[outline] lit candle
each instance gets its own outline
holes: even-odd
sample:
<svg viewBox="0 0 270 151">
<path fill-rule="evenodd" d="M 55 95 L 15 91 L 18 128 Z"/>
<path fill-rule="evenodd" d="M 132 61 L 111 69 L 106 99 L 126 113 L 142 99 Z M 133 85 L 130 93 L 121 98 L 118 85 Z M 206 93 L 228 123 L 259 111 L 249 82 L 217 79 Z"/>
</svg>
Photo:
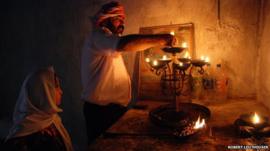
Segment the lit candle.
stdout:
<svg viewBox="0 0 270 151">
<path fill-rule="evenodd" d="M 209 63 L 210 61 L 209 57 L 205 57 L 205 62 Z"/>
<path fill-rule="evenodd" d="M 188 51 L 186 51 L 184 57 L 185 58 L 190 59 L 191 58 Z"/>
<path fill-rule="evenodd" d="M 260 118 L 257 114 L 256 112 L 255 112 L 252 118 L 252 122 L 255 124 L 261 123 L 260 122 Z"/>
<path fill-rule="evenodd" d="M 201 60 L 205 61 L 203 60 L 205 60 L 205 56 L 201 56 Z"/>
<path fill-rule="evenodd" d="M 146 57 L 148 58 L 145 58 L 145 60 L 148 64 L 150 62 L 150 58 Z"/>
<path fill-rule="evenodd" d="M 180 61 L 179 66 L 182 67 L 183 65 L 182 61 L 181 63 Z"/>
<path fill-rule="evenodd" d="M 156 60 L 153 61 L 153 66 L 157 66 L 158 65 L 158 61 Z"/>
<path fill-rule="evenodd" d="M 176 34 L 174 33 L 176 32 L 172 31 L 169 33 L 174 36 Z"/>
<path fill-rule="evenodd" d="M 162 60 L 167 60 L 168 59 L 166 55 L 163 55 Z"/>
<path fill-rule="evenodd" d="M 183 48 L 187 48 L 187 42 L 183 42 L 182 45 Z"/>
</svg>

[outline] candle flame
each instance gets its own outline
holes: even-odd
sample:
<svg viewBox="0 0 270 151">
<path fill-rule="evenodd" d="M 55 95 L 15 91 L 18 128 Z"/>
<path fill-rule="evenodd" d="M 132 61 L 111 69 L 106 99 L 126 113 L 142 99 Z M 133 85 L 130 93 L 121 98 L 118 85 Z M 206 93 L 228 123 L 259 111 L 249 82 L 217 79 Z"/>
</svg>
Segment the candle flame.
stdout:
<svg viewBox="0 0 270 151">
<path fill-rule="evenodd" d="M 209 57 L 205 57 L 205 62 L 209 63 L 210 61 Z"/>
<path fill-rule="evenodd" d="M 260 123 L 260 118 L 257 114 L 256 112 L 255 112 L 252 118 L 253 123 L 256 124 Z"/>
<path fill-rule="evenodd" d="M 183 42 L 182 45 L 183 48 L 187 48 L 187 42 Z"/>
<path fill-rule="evenodd" d="M 174 33 L 176 32 L 172 31 L 169 33 L 174 36 L 176 34 Z"/>
<path fill-rule="evenodd" d="M 148 64 L 150 62 L 150 58 L 145 58 L 145 60 Z"/>
<path fill-rule="evenodd" d="M 156 60 L 153 61 L 153 66 L 157 66 L 158 65 L 158 61 Z"/>
<path fill-rule="evenodd" d="M 166 60 L 167 58 L 167 56 L 165 55 L 163 55 L 162 60 Z"/>
<path fill-rule="evenodd" d="M 186 51 L 184 57 L 185 58 L 191 59 L 190 58 L 190 56 L 188 51 Z"/>
<path fill-rule="evenodd" d="M 205 125 L 205 119 L 203 119 L 201 120 L 199 115 L 197 122 L 196 120 L 196 122 L 194 127 L 192 128 L 197 129 L 199 129 L 204 127 Z"/>
<path fill-rule="evenodd" d="M 205 60 L 205 56 L 201 56 L 201 60 Z"/>
<path fill-rule="evenodd" d="M 182 68 L 183 64 L 182 61 L 181 63 L 180 61 L 179 66 L 181 66 Z"/>
</svg>

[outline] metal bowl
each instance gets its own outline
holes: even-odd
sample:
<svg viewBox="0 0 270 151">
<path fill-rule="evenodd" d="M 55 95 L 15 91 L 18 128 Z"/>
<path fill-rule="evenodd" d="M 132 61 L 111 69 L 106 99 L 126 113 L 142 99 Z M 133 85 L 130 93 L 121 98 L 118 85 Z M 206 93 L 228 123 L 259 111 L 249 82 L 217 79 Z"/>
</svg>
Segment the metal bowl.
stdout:
<svg viewBox="0 0 270 151">
<path fill-rule="evenodd" d="M 184 63 L 188 63 L 191 62 L 191 59 L 187 58 L 178 58 L 179 61 Z"/>
<path fill-rule="evenodd" d="M 191 61 L 192 65 L 196 66 L 197 67 L 201 67 L 207 64 L 206 62 L 202 60 L 196 59 L 197 60 L 193 60 Z"/>
<path fill-rule="evenodd" d="M 209 120 L 211 114 L 210 110 L 206 107 L 198 104 L 190 103 L 180 103 L 181 108 L 179 112 L 176 112 L 176 110 L 175 105 L 170 104 L 161 106 L 150 111 L 149 116 L 150 120 L 156 125 L 164 128 L 172 130 L 172 134 L 171 135 L 179 139 L 185 139 L 198 133 L 204 129 L 194 129 L 194 124 L 197 120 L 199 116 L 207 121 L 208 120 Z"/>
<path fill-rule="evenodd" d="M 175 53 L 173 54 L 177 53 L 180 53 L 186 48 L 180 47 L 166 47 L 161 49 L 164 50 L 162 51 L 169 53 Z"/>
<path fill-rule="evenodd" d="M 174 67 L 177 69 L 186 71 L 184 70 L 186 70 L 190 67 L 190 63 L 183 63 L 183 65 L 181 66 L 178 64 L 174 64 Z"/>
<path fill-rule="evenodd" d="M 210 118 L 211 114 L 210 110 L 206 107 L 198 104 L 190 103 L 180 103 L 180 110 L 181 111 L 177 112 L 176 111 L 175 105 L 170 104 L 166 105 L 163 105 L 150 111 L 149 116 L 150 120 L 155 124 L 162 127 L 176 129 L 180 128 L 185 127 L 189 124 L 192 123 L 197 120 L 199 116 L 207 121 Z"/>
</svg>

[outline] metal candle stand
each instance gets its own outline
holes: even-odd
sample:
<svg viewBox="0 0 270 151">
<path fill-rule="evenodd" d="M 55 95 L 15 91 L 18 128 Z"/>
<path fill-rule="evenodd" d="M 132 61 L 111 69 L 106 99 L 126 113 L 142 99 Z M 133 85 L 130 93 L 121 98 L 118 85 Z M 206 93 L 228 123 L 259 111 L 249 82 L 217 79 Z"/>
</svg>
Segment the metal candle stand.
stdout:
<svg viewBox="0 0 270 151">
<path fill-rule="evenodd" d="M 151 62 L 149 58 L 145 61 L 148 62 L 150 66 L 150 70 L 157 75 L 161 75 L 160 84 L 161 84 L 162 92 L 166 95 L 172 95 L 174 100 L 175 106 L 174 104 L 164 105 L 158 107 L 150 111 L 149 114 L 150 120 L 155 124 L 159 126 L 173 130 L 172 134 L 178 138 L 185 138 L 194 134 L 202 130 L 202 128 L 198 129 L 193 127 L 196 120 L 200 122 L 200 118 L 207 121 L 210 117 L 211 113 L 207 107 L 200 105 L 192 103 L 182 103 L 178 102 L 177 97 L 183 94 L 184 85 L 187 80 L 192 76 L 192 71 L 195 67 L 200 69 L 197 71 L 201 74 L 205 73 L 204 72 L 203 66 L 207 64 L 207 62 L 200 60 L 192 60 L 189 58 L 178 58 L 176 54 L 181 52 L 186 48 L 178 47 L 168 47 L 161 49 L 167 53 L 172 53 L 171 58 L 164 57 L 161 59 Z"/>
<path fill-rule="evenodd" d="M 209 64 L 203 60 L 199 60 L 199 59 L 192 60 L 188 58 L 177 58 L 177 53 L 181 53 L 185 48 L 181 47 L 166 47 L 162 49 L 162 50 L 167 53 L 171 53 L 172 58 L 160 59 L 158 61 L 158 65 L 156 62 L 156 64 L 149 62 L 149 66 L 151 71 L 157 75 L 161 75 L 160 83 L 163 95 L 172 95 L 173 97 L 174 102 L 177 102 L 177 96 L 181 95 L 183 90 L 185 81 L 187 81 L 191 76 L 192 78 L 192 71 L 195 67 L 199 69 L 197 71 L 201 74 L 205 73 L 204 72 L 203 66 Z"/>
</svg>

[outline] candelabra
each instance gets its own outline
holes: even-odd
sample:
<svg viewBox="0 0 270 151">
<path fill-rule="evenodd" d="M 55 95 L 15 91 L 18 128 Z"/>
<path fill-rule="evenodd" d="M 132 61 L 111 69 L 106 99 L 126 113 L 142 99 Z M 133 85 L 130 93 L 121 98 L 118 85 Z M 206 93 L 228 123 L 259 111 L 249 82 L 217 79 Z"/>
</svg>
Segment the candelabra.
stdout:
<svg viewBox="0 0 270 151">
<path fill-rule="evenodd" d="M 145 60 L 148 64 L 151 71 L 156 74 L 156 75 L 161 76 L 160 83 L 161 89 L 163 94 L 166 95 L 172 95 L 173 97 L 174 102 L 177 103 L 177 96 L 183 95 L 183 91 L 185 83 L 192 77 L 193 70 L 195 69 L 199 74 L 203 74 L 204 72 L 203 66 L 208 64 L 208 60 L 202 59 L 191 59 L 187 54 L 183 57 L 178 57 L 177 54 L 183 52 L 185 48 L 183 47 L 166 47 L 162 49 L 162 50 L 167 53 L 171 53 L 171 57 L 168 57 L 164 54 L 162 58 L 151 58 L 146 57 Z"/>
<path fill-rule="evenodd" d="M 201 128 L 205 127 L 206 122 L 210 117 L 211 111 L 206 107 L 198 104 L 190 103 L 182 103 L 177 100 L 177 96 L 183 95 L 184 83 L 192 77 L 193 70 L 195 69 L 199 74 L 203 74 L 204 72 L 203 66 L 207 64 L 209 60 L 204 58 L 198 59 L 192 59 L 187 55 L 180 57 L 176 54 L 183 52 L 184 47 L 166 47 L 162 49 L 165 53 L 171 53 L 170 58 L 165 55 L 161 58 L 145 58 L 145 60 L 148 64 L 151 71 L 155 73 L 156 75 L 161 76 L 160 82 L 162 91 L 165 95 L 172 95 L 175 105 L 169 104 L 160 106 L 150 111 L 149 116 L 151 121 L 156 124 L 167 128 L 174 129 L 174 135 L 180 138 L 192 135 L 196 133 L 201 130 Z M 198 130 L 197 126 L 195 125 L 200 125 Z"/>
</svg>

